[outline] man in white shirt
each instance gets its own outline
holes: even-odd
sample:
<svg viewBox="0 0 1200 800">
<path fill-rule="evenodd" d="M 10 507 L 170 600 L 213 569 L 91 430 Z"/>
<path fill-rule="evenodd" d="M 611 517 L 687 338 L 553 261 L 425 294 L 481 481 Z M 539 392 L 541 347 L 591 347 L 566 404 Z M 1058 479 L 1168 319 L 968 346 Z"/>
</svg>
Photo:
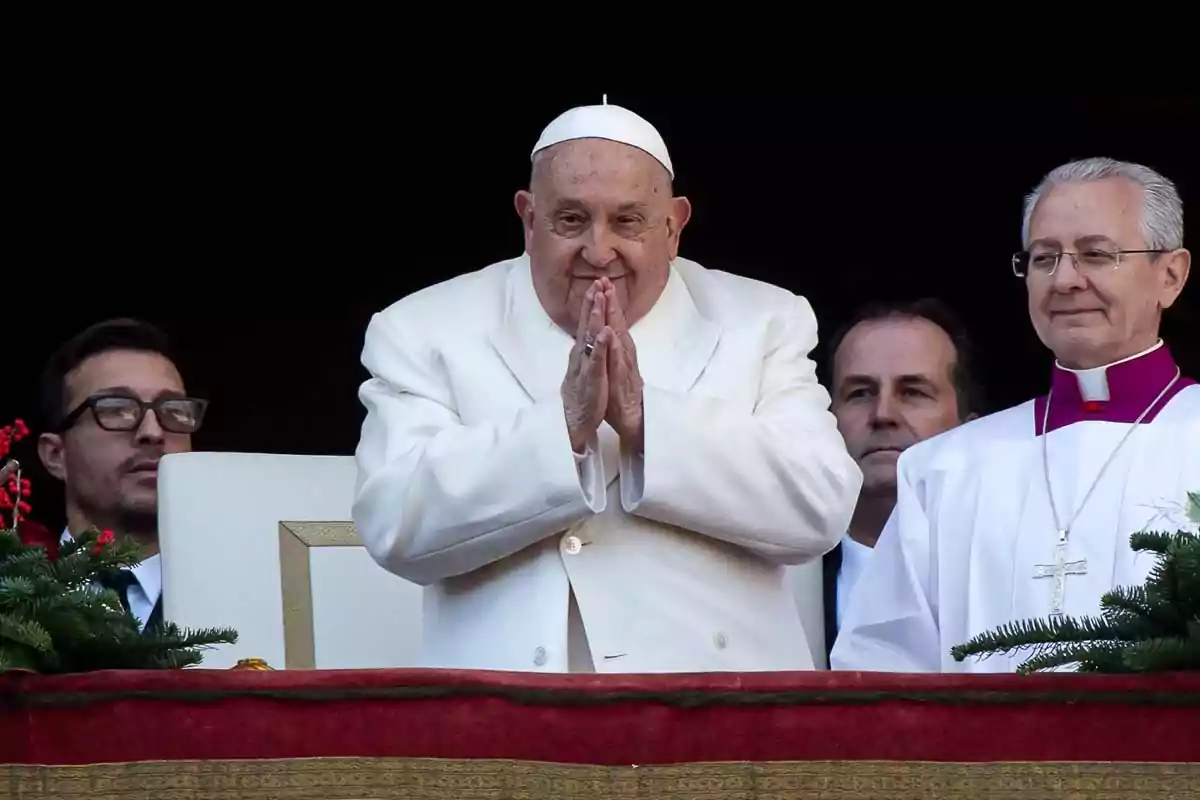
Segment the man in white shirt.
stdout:
<svg viewBox="0 0 1200 800">
<path fill-rule="evenodd" d="M 925 299 L 914 302 L 874 304 L 861 309 L 830 341 L 832 409 L 848 449 L 864 474 L 863 484 L 851 523 L 840 544 L 823 558 L 825 638 L 827 656 L 833 646 L 847 601 L 896 503 L 896 466 L 900 453 L 912 445 L 950 429 L 976 416 L 980 405 L 979 390 L 973 378 L 971 348 L 964 325 L 951 310 L 935 299 Z M 870 586 L 861 586 L 858 591 L 870 591 Z"/>
<path fill-rule="evenodd" d="M 40 393 L 44 430 L 38 441 L 39 456 L 48 473 L 64 482 L 67 525 L 64 538 L 95 528 L 135 539 L 143 548 L 147 558 L 131 570 L 124 570 L 113 589 L 144 628 L 161 620 L 161 582 L 157 528 L 157 463 L 164 454 L 191 451 L 193 434 L 201 427 L 208 401 L 188 396 L 183 381 L 172 359 L 167 338 L 159 329 L 138 320 L 116 319 L 93 325 L 62 345 L 48 360 L 41 378 Z"/>
</svg>

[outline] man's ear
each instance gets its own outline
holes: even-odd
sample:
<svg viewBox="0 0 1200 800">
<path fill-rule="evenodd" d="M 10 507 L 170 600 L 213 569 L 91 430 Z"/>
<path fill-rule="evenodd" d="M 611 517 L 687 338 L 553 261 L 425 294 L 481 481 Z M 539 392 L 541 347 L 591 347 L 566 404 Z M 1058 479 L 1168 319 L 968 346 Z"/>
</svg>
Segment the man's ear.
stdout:
<svg viewBox="0 0 1200 800">
<path fill-rule="evenodd" d="M 681 234 L 690 219 L 692 208 L 689 200 L 685 197 L 674 197 L 671 201 L 671 213 L 668 219 L 670 250 L 670 256 L 673 261 L 678 256 Z"/>
<path fill-rule="evenodd" d="M 523 225 L 526 249 L 528 252 L 534 223 L 534 198 L 531 192 L 526 190 L 519 190 L 514 197 L 514 205 Z"/>
<path fill-rule="evenodd" d="M 44 467 L 50 475 L 62 481 L 66 480 L 66 470 L 62 437 L 53 433 L 42 433 L 38 439 L 38 455 Z"/>
<path fill-rule="evenodd" d="M 1190 269 L 1191 253 L 1187 250 L 1182 248 L 1161 256 L 1164 260 L 1162 275 L 1163 281 L 1160 305 L 1163 309 L 1170 308 L 1181 293 L 1187 281 Z"/>
</svg>

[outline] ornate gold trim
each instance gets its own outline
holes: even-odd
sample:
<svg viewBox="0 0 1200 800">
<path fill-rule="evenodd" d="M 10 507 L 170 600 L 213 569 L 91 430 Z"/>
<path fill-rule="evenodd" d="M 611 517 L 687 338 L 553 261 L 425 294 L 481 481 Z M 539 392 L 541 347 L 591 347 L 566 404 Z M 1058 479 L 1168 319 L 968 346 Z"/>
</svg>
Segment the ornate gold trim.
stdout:
<svg viewBox="0 0 1200 800">
<path fill-rule="evenodd" d="M 935 796 L 944 800 L 999 800 L 1018 796 L 1023 800 L 1048 800 L 1066 797 L 1085 797 L 1109 800 L 1193 797 L 1200 794 L 1200 763 L 1066 763 L 1032 762 L 968 763 L 844 761 L 608 766 L 558 764 L 500 760 L 460 760 L 381 758 L 319 758 L 309 759 L 146 762 L 73 766 L 0 765 L 0 800 L 88 800 L 101 794 L 108 800 L 264 800 L 498 800 L 516 798 L 546 798 L 550 800 L 676 800 L 684 797 L 711 800 L 771 800 L 815 796 L 860 800 L 923 800 Z"/>
<path fill-rule="evenodd" d="M 313 626 L 313 605 L 309 549 L 315 547 L 347 547 L 364 545 L 351 522 L 279 521 L 279 547 L 282 611 L 285 653 L 285 669 L 315 669 L 315 636 Z"/>
</svg>

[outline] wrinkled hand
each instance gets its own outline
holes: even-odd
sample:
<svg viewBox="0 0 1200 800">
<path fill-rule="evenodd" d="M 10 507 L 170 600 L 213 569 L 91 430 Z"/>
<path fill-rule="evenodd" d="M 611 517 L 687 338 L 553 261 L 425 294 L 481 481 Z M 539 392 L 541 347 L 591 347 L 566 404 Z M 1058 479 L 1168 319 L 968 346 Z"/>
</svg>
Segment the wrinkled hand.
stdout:
<svg viewBox="0 0 1200 800">
<path fill-rule="evenodd" d="M 593 436 L 604 419 L 609 405 L 610 383 L 608 376 L 608 362 L 612 344 L 615 338 L 614 331 L 607 324 L 607 310 L 608 296 L 604 291 L 600 281 L 595 281 L 585 295 L 580 315 L 575 344 L 571 352 L 561 391 L 567 428 L 573 450 L 579 454 L 584 453 L 589 439 Z"/>
<path fill-rule="evenodd" d="M 643 452 L 644 431 L 643 424 L 643 381 L 639 370 L 635 345 L 614 287 L 607 279 L 602 279 L 606 309 L 607 328 L 613 332 L 613 340 L 608 348 L 608 382 L 609 396 L 605 418 L 627 446 L 639 454 Z"/>
</svg>

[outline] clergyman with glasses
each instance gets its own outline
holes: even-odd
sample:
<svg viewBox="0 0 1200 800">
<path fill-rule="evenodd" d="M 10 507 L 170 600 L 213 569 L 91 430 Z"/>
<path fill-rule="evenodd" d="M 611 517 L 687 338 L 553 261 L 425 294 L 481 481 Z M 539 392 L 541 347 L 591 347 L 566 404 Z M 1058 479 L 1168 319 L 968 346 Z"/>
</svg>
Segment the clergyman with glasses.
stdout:
<svg viewBox="0 0 1200 800">
<path fill-rule="evenodd" d="M 873 589 L 853 595 L 830 659 L 833 669 L 916 672 L 1009 672 L 1030 655 L 1026 652 L 955 662 L 950 648 L 1011 621 L 1099 615 L 1101 595 L 1115 587 L 1143 584 L 1155 562 L 1132 552 L 1128 537 L 1138 530 L 1188 527 L 1183 505 L 1187 491 L 1200 487 L 1200 387 L 1180 370 L 1159 334 L 1161 317 L 1184 290 L 1191 258 L 1183 246 L 1183 202 L 1171 181 L 1146 166 L 1095 157 L 1053 169 L 1026 199 L 1022 234 L 1024 249 L 1012 259 L 1013 271 L 1027 288 L 1029 316 L 1039 337 L 1054 356 L 1047 394 L 969 423 L 909 448 L 899 459 L 897 505 L 859 582 Z"/>
<path fill-rule="evenodd" d="M 147 554 L 146 560 L 121 575 L 122 581 L 113 587 L 144 629 L 161 621 L 161 575 L 157 528 L 157 481 L 159 460 L 165 454 L 191 451 L 193 435 L 203 424 L 207 401 L 189 396 L 162 331 L 146 323 L 128 318 L 94 324 L 59 347 L 45 366 L 40 385 L 43 430 L 38 439 L 38 454 L 47 471 L 64 483 L 67 527 L 63 538 L 96 527 L 136 539 Z"/>
</svg>

